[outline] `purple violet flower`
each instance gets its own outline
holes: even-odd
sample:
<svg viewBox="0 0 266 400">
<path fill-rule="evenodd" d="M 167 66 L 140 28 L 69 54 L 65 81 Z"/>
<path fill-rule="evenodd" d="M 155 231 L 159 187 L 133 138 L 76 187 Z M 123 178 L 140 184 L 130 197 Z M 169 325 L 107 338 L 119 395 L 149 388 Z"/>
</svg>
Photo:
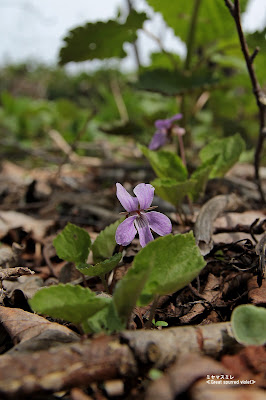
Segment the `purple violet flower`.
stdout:
<svg viewBox="0 0 266 400">
<path fill-rule="evenodd" d="M 117 191 L 117 196 L 120 202 L 125 209 L 126 219 L 117 227 L 115 239 L 117 243 L 123 246 L 127 246 L 134 238 L 138 231 L 141 246 L 143 247 L 150 241 L 154 240 L 151 229 L 159 235 L 163 236 L 171 233 L 172 229 L 171 221 L 168 217 L 161 213 L 153 211 L 146 213 L 145 212 L 157 207 L 157 206 L 150 207 L 152 203 L 154 195 L 154 188 L 152 185 L 143 183 L 137 185 L 133 191 L 136 197 L 131 196 L 120 183 L 116 183 Z"/>
<path fill-rule="evenodd" d="M 182 130 L 182 131 L 184 135 L 185 131 L 177 125 L 173 125 L 173 122 L 182 118 L 182 114 L 177 114 L 172 117 L 168 119 L 156 120 L 155 123 L 156 131 L 149 145 L 149 149 L 152 150 L 156 150 L 161 147 L 167 142 L 168 136 L 173 126 Z"/>
</svg>

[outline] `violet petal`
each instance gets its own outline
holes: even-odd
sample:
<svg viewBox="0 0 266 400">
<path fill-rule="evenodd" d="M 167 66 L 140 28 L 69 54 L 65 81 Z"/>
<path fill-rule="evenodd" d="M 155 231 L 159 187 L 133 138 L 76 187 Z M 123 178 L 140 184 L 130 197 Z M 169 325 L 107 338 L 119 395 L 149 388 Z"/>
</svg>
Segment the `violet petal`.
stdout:
<svg viewBox="0 0 266 400">
<path fill-rule="evenodd" d="M 121 204 L 125 209 L 125 210 L 129 212 L 138 210 L 138 199 L 130 195 L 126 190 L 120 183 L 116 183 L 117 191 L 116 195 Z"/>
<path fill-rule="evenodd" d="M 161 147 L 166 143 L 167 139 L 167 135 L 161 131 L 156 131 L 149 145 L 149 149 L 152 150 L 156 150 Z"/>
<path fill-rule="evenodd" d="M 145 245 L 154 239 L 152 235 L 148 224 L 148 219 L 147 221 L 146 215 L 142 214 L 136 218 L 135 221 L 135 225 L 137 229 L 139 235 L 140 245 L 143 247 L 145 247 Z"/>
<path fill-rule="evenodd" d="M 155 126 L 158 130 L 162 130 L 166 131 L 170 128 L 172 121 L 171 123 L 171 119 L 158 119 L 160 120 L 156 120 L 154 124 Z"/>
<path fill-rule="evenodd" d="M 137 198 L 139 203 L 140 209 L 142 210 L 146 209 L 150 207 L 152 203 L 154 195 L 154 190 L 155 190 L 153 186 L 149 184 L 141 183 L 136 186 L 133 191 Z"/>
<path fill-rule="evenodd" d="M 167 121 L 170 121 L 172 123 L 177 120 L 178 120 L 182 119 L 183 115 L 180 113 L 178 114 L 176 114 Z"/>
<path fill-rule="evenodd" d="M 116 231 L 115 238 L 116 241 L 119 245 L 126 246 L 131 243 L 135 236 L 137 232 L 135 226 L 134 227 L 134 222 L 137 217 L 138 216 L 133 216 L 126 218 L 118 227 Z"/>
<path fill-rule="evenodd" d="M 151 211 L 145 214 L 145 215 L 148 221 L 149 225 L 150 228 L 159 235 L 162 236 L 169 234 L 172 230 L 172 225 L 170 219 L 162 213 L 154 211 Z"/>
</svg>

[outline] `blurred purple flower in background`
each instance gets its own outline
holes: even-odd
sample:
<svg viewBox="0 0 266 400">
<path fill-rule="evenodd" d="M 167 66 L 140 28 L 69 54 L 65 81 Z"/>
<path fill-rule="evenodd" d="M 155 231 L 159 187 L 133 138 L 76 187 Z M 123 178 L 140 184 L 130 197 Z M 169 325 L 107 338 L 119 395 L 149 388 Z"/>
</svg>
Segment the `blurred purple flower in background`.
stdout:
<svg viewBox="0 0 266 400">
<path fill-rule="evenodd" d="M 182 118 L 182 114 L 177 114 L 172 117 L 168 119 L 156 120 L 155 123 L 156 131 L 149 145 L 149 149 L 152 150 L 156 150 L 161 147 L 166 143 L 172 129 L 175 134 L 179 135 L 183 135 L 186 131 L 184 129 L 175 124 L 172 123 Z"/>
<path fill-rule="evenodd" d="M 120 183 L 116 183 L 117 191 L 117 196 L 120 202 L 126 211 L 126 218 L 118 227 L 116 231 L 116 242 L 123 246 L 127 246 L 134 238 L 138 231 L 141 246 L 143 247 L 150 241 L 154 240 L 151 229 L 159 235 L 162 236 L 169 234 L 172 230 L 172 225 L 170 220 L 168 217 L 161 213 L 153 211 L 146 213 L 144 212 L 151 210 L 156 207 L 150 207 L 152 203 L 154 195 L 154 188 L 152 185 L 143 183 L 137 185 L 133 191 L 136 197 L 131 196 Z"/>
</svg>

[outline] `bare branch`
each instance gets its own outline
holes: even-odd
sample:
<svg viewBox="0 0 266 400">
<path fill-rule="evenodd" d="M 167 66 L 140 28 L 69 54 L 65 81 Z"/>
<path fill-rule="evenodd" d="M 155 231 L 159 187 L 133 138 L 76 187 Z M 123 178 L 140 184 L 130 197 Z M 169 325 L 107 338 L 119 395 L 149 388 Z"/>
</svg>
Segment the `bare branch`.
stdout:
<svg viewBox="0 0 266 400">
<path fill-rule="evenodd" d="M 259 112 L 259 116 L 260 126 L 259 135 L 256 147 L 254 160 L 255 178 L 256 182 L 261 198 L 262 202 L 265 202 L 265 197 L 263 191 L 259 173 L 259 168 L 261 153 L 263 148 L 263 144 L 265 136 L 266 126 L 266 114 L 265 116 L 266 106 L 265 95 L 262 91 L 260 86 L 253 66 L 253 62 L 259 50 L 260 49 L 256 48 L 252 55 L 250 55 L 247 43 L 242 29 L 240 11 L 240 7 L 239 0 L 234 0 L 234 6 L 230 0 L 225 0 L 225 3 L 234 19 L 241 47 L 241 49 L 245 59 L 254 94 Z"/>
<path fill-rule="evenodd" d="M 261 49 L 257 46 L 254 51 L 250 57 L 250 62 L 253 63 L 255 58 L 259 52 L 260 50 Z"/>
<path fill-rule="evenodd" d="M 234 17 L 235 8 L 234 7 L 233 2 L 232 4 L 231 0 L 225 0 L 225 3 L 229 10 L 232 16 Z"/>
</svg>

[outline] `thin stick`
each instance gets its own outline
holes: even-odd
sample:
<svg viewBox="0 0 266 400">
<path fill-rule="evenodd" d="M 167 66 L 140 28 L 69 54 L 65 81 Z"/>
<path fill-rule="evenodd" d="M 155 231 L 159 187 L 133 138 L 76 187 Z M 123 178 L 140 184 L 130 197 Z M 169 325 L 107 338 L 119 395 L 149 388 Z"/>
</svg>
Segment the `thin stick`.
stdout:
<svg viewBox="0 0 266 400">
<path fill-rule="evenodd" d="M 160 296 L 158 295 L 157 294 L 154 298 L 154 300 L 151 307 L 150 312 L 149 319 L 146 325 L 146 328 L 149 329 L 151 328 L 153 319 L 154 319 L 155 314 L 158 304 L 158 303 Z"/>
<path fill-rule="evenodd" d="M 244 56 L 246 63 L 253 90 L 253 93 L 255 97 L 259 112 L 259 118 L 260 124 L 259 135 L 256 147 L 254 159 L 255 179 L 261 198 L 262 202 L 265 202 L 265 198 L 262 187 L 259 171 L 260 159 L 263 146 L 264 139 L 266 135 L 266 122 L 265 118 L 266 104 L 266 95 L 262 91 L 256 76 L 255 71 L 253 66 L 253 62 L 259 50 L 256 48 L 252 55 L 250 55 L 248 46 L 242 29 L 240 11 L 240 7 L 239 0 L 234 0 L 234 4 L 229 0 L 225 0 L 225 3 L 234 19 L 236 26 L 238 34 L 242 52 Z"/>
<path fill-rule="evenodd" d="M 190 68 L 194 45 L 196 30 L 197 22 L 199 11 L 201 0 L 195 0 L 194 3 L 193 12 L 191 18 L 188 35 L 186 45 L 187 43 L 187 53 L 185 61 L 184 70 L 189 70 Z"/>
<path fill-rule="evenodd" d="M 185 167 L 186 167 L 186 159 L 184 146 L 183 139 L 181 135 L 176 135 L 178 136 L 178 140 L 179 146 L 180 156 Z"/>
<path fill-rule="evenodd" d="M 134 41 L 133 44 L 134 52 L 137 65 L 138 69 L 140 69 L 141 65 L 140 59 L 138 46 L 137 45 L 137 41 Z M 127 0 L 127 1 L 129 12 L 131 12 L 132 8 L 133 8 L 131 2 L 131 0 Z"/>
<path fill-rule="evenodd" d="M 105 275 L 100 275 L 100 279 L 101 279 L 103 285 L 106 292 L 107 293 L 109 294 L 110 293 L 107 282 L 105 278 Z"/>
<path fill-rule="evenodd" d="M 125 123 L 129 121 L 129 117 L 127 109 L 121 92 L 118 80 L 116 77 L 112 77 L 110 81 L 110 85 L 115 102 L 120 116 L 121 121 L 125 122 Z"/>
<path fill-rule="evenodd" d="M 187 49 L 187 53 L 184 65 L 184 70 L 185 72 L 190 70 L 192 57 L 193 53 L 195 39 L 197 23 L 199 12 L 201 1 L 202 0 L 194 0 L 194 5 L 192 14 L 190 22 L 188 34 L 186 42 Z M 181 106 L 180 106 L 183 117 L 182 122 L 183 120 L 183 126 L 186 130 L 187 133 L 186 138 L 187 142 L 189 143 L 191 139 L 191 135 L 189 129 L 188 131 L 187 122 L 187 116 L 186 109 L 187 111 L 186 100 L 186 96 L 184 93 L 181 100 Z"/>
</svg>

